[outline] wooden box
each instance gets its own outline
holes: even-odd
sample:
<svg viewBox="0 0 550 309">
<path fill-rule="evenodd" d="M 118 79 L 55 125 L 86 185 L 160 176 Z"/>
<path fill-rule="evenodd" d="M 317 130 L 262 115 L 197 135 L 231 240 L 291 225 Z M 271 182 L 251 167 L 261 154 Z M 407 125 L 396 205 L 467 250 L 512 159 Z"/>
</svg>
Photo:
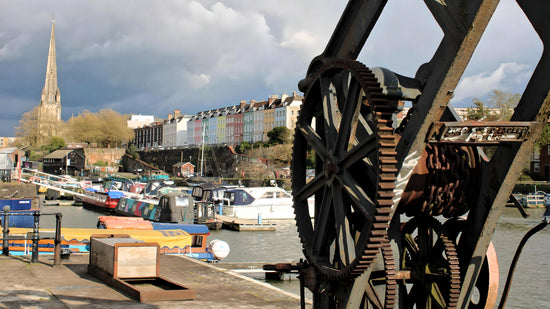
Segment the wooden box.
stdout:
<svg viewBox="0 0 550 309">
<path fill-rule="evenodd" d="M 159 266 L 158 261 L 160 250 L 158 243 L 148 243 L 132 238 L 100 238 L 92 237 L 90 245 L 90 265 L 116 278 L 150 278 L 159 276 Z"/>
</svg>

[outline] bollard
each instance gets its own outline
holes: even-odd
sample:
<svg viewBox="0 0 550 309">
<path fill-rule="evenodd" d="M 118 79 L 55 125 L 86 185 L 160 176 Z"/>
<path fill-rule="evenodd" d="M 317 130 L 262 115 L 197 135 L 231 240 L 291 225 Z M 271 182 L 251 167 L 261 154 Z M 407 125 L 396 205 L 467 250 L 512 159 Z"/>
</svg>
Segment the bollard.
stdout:
<svg viewBox="0 0 550 309">
<path fill-rule="evenodd" d="M 39 247 L 39 213 L 38 211 L 34 211 L 33 216 L 34 216 L 33 237 L 32 241 L 33 243 L 31 262 L 32 263 L 37 263 L 38 261 L 38 257 L 39 251 L 38 253 Z"/>
<path fill-rule="evenodd" d="M 61 225 L 62 215 L 61 213 L 57 213 L 55 214 L 56 218 L 56 228 L 54 244 L 54 266 L 56 265 L 60 265 L 61 253 Z"/>
<path fill-rule="evenodd" d="M 10 207 L 6 205 L 3 209 L 4 213 L 3 235 L 3 241 L 2 254 L 7 256 L 8 254 L 9 256 L 9 240 L 8 242 L 9 234 L 9 215 Z"/>
</svg>

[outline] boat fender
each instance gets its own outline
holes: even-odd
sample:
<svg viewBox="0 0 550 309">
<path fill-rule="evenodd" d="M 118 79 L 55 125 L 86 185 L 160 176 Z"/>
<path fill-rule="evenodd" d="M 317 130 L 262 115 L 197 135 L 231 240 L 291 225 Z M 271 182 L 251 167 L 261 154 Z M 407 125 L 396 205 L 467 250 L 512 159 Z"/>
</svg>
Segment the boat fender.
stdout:
<svg viewBox="0 0 550 309">
<path fill-rule="evenodd" d="M 228 256 L 230 249 L 228 243 L 222 240 L 214 239 L 216 240 L 211 241 L 208 246 L 209 250 L 213 255 L 216 260 L 220 260 Z"/>
</svg>

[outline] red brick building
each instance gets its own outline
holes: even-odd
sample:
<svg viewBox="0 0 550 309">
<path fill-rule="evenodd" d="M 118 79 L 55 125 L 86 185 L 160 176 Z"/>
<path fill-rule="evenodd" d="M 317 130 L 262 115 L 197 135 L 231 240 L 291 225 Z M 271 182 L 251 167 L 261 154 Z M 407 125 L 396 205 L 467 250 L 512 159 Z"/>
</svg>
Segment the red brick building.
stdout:
<svg viewBox="0 0 550 309">
<path fill-rule="evenodd" d="M 188 176 L 193 174 L 194 172 L 194 168 L 195 166 L 189 162 L 180 162 L 178 163 L 173 165 L 172 168 L 173 175 L 178 176 Z"/>
</svg>

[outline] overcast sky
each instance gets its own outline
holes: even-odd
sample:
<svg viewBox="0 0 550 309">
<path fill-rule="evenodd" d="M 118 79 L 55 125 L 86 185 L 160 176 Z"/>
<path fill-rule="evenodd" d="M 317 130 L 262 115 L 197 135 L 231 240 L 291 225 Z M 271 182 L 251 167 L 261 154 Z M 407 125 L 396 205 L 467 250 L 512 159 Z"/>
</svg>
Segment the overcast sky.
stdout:
<svg viewBox="0 0 550 309">
<path fill-rule="evenodd" d="M 108 108 L 124 114 L 143 114 L 164 118 L 176 108 L 185 114 L 194 114 L 203 110 L 237 104 L 241 100 L 264 100 L 270 95 L 298 91 L 297 82 L 304 77 L 311 59 L 323 51 L 347 2 L 324 0 L 249 0 L 205 1 L 101 0 L 88 1 L 74 0 L 26 1 L 0 0 L 0 132 L 0 136 L 12 136 L 22 114 L 38 105 L 44 82 L 52 19 L 55 14 L 56 50 L 63 121 L 86 110 L 94 112 Z M 470 106 L 473 97 L 483 98 L 494 89 L 521 94 L 542 52 L 542 44 L 514 0 L 502 0 L 455 93 L 454 106 Z M 370 67 L 383 66 L 403 75 L 413 76 L 420 65 L 430 59 L 442 37 L 442 32 L 422 1 L 389 1 L 382 15 L 358 60 Z"/>
</svg>

